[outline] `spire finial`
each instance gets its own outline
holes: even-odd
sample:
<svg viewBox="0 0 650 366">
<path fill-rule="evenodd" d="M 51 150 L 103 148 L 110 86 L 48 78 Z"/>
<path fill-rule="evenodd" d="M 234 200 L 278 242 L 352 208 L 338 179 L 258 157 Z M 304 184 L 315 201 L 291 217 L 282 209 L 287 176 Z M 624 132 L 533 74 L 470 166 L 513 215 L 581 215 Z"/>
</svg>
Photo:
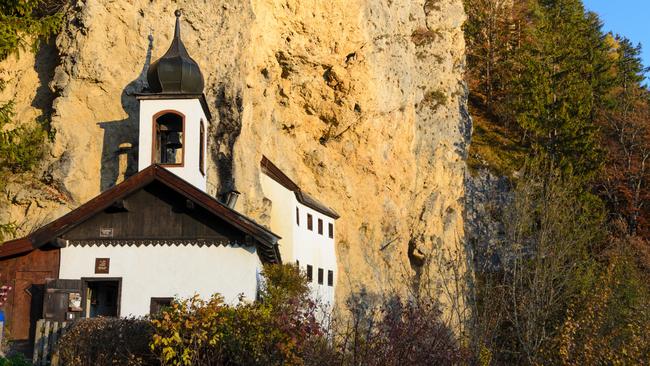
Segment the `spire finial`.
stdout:
<svg viewBox="0 0 650 366">
<path fill-rule="evenodd" d="M 176 39 L 180 39 L 180 16 L 182 15 L 182 11 L 179 9 L 178 8 L 175 12 L 176 20 L 175 26 L 175 30 L 174 35 Z"/>
</svg>

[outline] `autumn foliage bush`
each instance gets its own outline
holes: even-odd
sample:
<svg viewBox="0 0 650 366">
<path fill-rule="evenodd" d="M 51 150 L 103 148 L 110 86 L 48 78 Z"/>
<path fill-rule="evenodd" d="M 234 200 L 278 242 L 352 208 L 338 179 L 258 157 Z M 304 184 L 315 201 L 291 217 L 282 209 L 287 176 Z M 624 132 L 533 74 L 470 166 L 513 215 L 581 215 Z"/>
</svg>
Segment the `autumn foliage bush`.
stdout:
<svg viewBox="0 0 650 366">
<path fill-rule="evenodd" d="M 384 297 L 378 300 L 363 293 L 353 295 L 335 320 L 331 321 L 331 309 L 321 306 L 311 298 L 307 278 L 294 265 L 273 265 L 264 268 L 262 285 L 256 301 L 242 298 L 236 305 L 225 303 L 223 297 L 217 294 L 206 300 L 198 296 L 177 300 L 148 319 L 129 319 L 101 318 L 80 320 L 73 324 L 56 346 L 62 365 L 177 365 L 190 366 L 237 365 L 452 365 L 467 363 L 468 357 L 450 329 L 442 320 L 440 306 L 434 298 L 403 298 L 397 295 Z"/>
<path fill-rule="evenodd" d="M 66 332 L 57 343 L 57 351 L 62 365 L 71 366 L 84 366 L 89 365 L 102 366 L 106 365 L 119 366 L 129 366 L 152 365 L 157 364 L 156 359 L 149 349 L 149 345 L 153 332 L 153 328 L 149 321 L 141 319 L 125 318 L 121 319 L 115 318 L 93 318 L 79 320 L 69 327 Z"/>
<path fill-rule="evenodd" d="M 345 309 L 333 322 L 325 321 L 331 313 L 310 298 L 307 280 L 294 265 L 269 266 L 264 269 L 264 284 L 257 302 L 242 301 L 236 306 L 225 304 L 222 296 L 216 295 L 208 300 L 203 300 L 197 296 L 177 301 L 152 319 L 155 332 L 151 346 L 163 365 L 421 365 L 448 365 L 463 364 L 468 358 L 452 331 L 442 320 L 440 308 L 436 300 L 423 298 L 406 300 L 396 295 L 373 301 L 363 296 L 352 296 Z"/>
<path fill-rule="evenodd" d="M 346 312 L 334 322 L 332 329 L 329 333 L 331 341 L 318 352 L 314 352 L 308 364 L 317 365 L 366 365 L 371 366 L 396 365 L 453 365 L 468 364 L 470 357 L 451 329 L 443 320 L 438 300 L 426 296 L 408 299 L 396 294 L 387 296 L 378 301 L 368 301 L 358 294 L 348 299 Z"/>
<path fill-rule="evenodd" d="M 197 296 L 188 299 L 177 301 L 152 319 L 152 324 L 155 330 L 151 347 L 164 365 L 293 365 L 302 364 L 311 341 L 322 334 L 320 326 L 316 319 L 316 305 L 309 297 L 309 291 L 306 280 L 295 266 L 267 266 L 264 270 L 265 283 L 260 292 L 259 300 L 252 303 L 243 298 L 237 305 L 227 305 L 220 295 L 214 295 L 208 300 L 204 300 Z"/>
</svg>

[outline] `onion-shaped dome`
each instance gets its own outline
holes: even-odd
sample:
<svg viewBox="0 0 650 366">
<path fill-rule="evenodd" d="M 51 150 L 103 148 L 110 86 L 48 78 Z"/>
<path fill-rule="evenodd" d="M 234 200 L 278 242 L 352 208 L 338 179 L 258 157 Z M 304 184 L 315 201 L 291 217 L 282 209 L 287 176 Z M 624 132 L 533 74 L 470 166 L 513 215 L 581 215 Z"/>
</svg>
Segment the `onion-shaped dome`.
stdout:
<svg viewBox="0 0 650 366">
<path fill-rule="evenodd" d="M 180 10 L 175 10 L 176 20 L 174 37 L 170 47 L 162 57 L 150 65 L 147 75 L 150 93 L 203 94 L 204 84 L 204 79 L 198 64 L 190 57 L 181 39 L 180 32 Z"/>
</svg>

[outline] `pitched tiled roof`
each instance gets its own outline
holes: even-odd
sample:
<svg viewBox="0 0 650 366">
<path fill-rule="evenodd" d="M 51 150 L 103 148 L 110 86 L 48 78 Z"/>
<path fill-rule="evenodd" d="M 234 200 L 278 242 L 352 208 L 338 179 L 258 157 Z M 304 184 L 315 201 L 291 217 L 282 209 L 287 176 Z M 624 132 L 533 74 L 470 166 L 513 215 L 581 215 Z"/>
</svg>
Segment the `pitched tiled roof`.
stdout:
<svg viewBox="0 0 650 366">
<path fill-rule="evenodd" d="M 335 211 L 308 194 L 302 191 L 298 185 L 294 182 L 276 166 L 267 158 L 264 155 L 260 163 L 261 164 L 262 172 L 289 190 L 294 192 L 297 199 L 300 203 L 317 211 L 334 219 L 337 219 L 341 216 Z"/>
<path fill-rule="evenodd" d="M 281 237 L 234 210 L 165 169 L 157 165 L 152 165 L 102 193 L 76 209 L 46 225 L 25 237 L 9 241 L 0 246 L 0 258 L 26 253 L 52 242 L 56 242 L 56 238 L 110 206 L 117 201 L 155 181 L 162 183 L 205 209 L 254 239 L 261 259 L 267 263 L 281 263 L 277 242 Z"/>
</svg>

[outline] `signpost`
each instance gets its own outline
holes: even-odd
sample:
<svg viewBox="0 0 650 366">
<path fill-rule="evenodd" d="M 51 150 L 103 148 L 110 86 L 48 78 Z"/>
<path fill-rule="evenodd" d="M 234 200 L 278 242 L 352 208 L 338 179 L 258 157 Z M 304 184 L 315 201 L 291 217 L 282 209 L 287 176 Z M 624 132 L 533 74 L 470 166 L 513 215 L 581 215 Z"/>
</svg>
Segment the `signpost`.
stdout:
<svg viewBox="0 0 650 366">
<path fill-rule="evenodd" d="M 0 357 L 2 357 L 4 356 L 3 347 L 2 348 L 3 343 L 4 325 L 4 313 L 1 309 L 0 311 Z"/>
<path fill-rule="evenodd" d="M 4 305 L 7 300 L 8 295 L 12 288 L 13 287 L 4 285 L 0 287 L 0 356 L 4 356 L 2 347 L 3 343 L 4 327 L 5 319 L 3 310 L 1 309 Z"/>
</svg>

